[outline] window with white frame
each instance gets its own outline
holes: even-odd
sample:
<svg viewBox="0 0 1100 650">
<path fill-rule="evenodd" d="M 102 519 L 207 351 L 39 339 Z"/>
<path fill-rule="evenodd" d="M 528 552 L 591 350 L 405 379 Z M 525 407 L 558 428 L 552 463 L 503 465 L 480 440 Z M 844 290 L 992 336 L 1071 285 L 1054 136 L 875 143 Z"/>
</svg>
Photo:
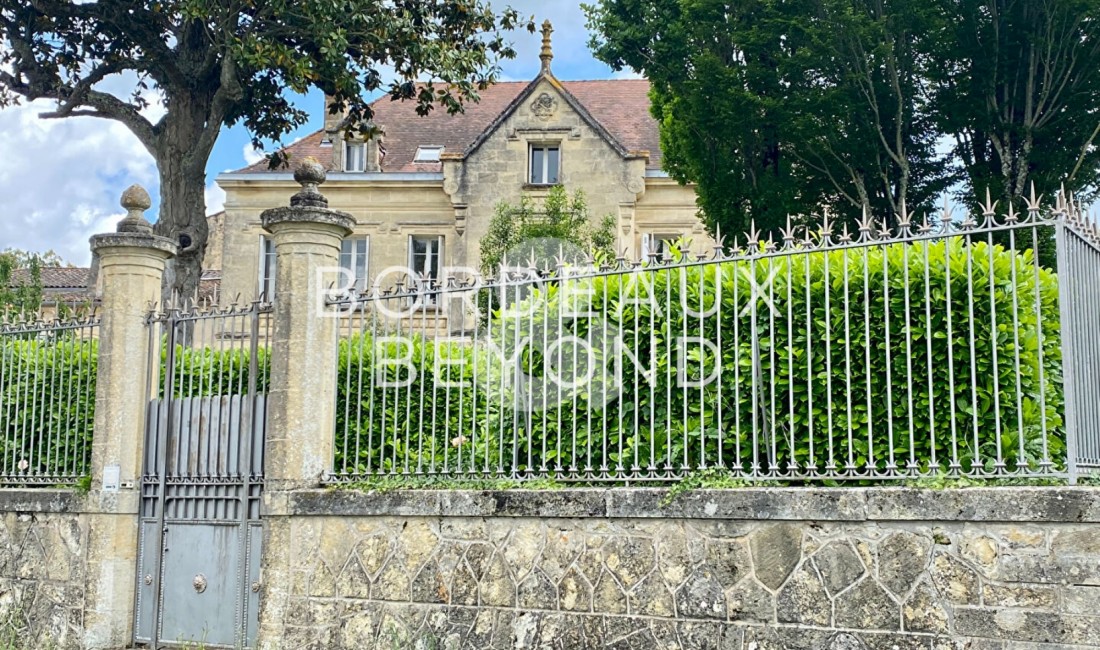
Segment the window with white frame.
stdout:
<svg viewBox="0 0 1100 650">
<path fill-rule="evenodd" d="M 414 159 L 414 162 L 422 163 L 433 162 L 439 162 L 441 154 L 443 151 L 444 147 L 440 146 L 418 146 Z"/>
<path fill-rule="evenodd" d="M 366 165 L 366 146 L 364 142 L 359 142 L 347 140 L 344 144 L 344 171 L 349 172 L 361 172 L 365 171 Z"/>
<path fill-rule="evenodd" d="M 354 279 L 354 288 L 361 292 L 365 290 L 366 286 L 368 266 L 369 242 L 369 237 L 352 237 L 343 240 L 341 247 L 340 262 L 341 268 L 350 273 Z"/>
<path fill-rule="evenodd" d="M 409 267 L 416 277 L 423 282 L 423 288 L 428 289 L 429 281 L 434 284 L 440 280 L 442 264 L 443 245 L 444 241 L 442 236 L 428 235 L 411 235 L 409 241 Z M 423 302 L 427 304 L 436 304 L 436 295 L 428 294 Z"/>
<path fill-rule="evenodd" d="M 641 258 L 647 261 L 655 262 L 664 261 L 671 259 L 671 249 L 682 237 L 677 234 L 664 234 L 642 233 L 642 243 Z"/>
<path fill-rule="evenodd" d="M 259 284 L 258 288 L 260 295 L 269 301 L 274 297 L 275 287 L 276 259 L 274 242 L 270 237 L 261 235 L 260 239 L 259 256 Z"/>
<path fill-rule="evenodd" d="M 529 183 L 533 185 L 552 185 L 559 183 L 560 161 L 560 146 L 556 144 L 531 144 L 529 150 L 530 168 Z"/>
</svg>

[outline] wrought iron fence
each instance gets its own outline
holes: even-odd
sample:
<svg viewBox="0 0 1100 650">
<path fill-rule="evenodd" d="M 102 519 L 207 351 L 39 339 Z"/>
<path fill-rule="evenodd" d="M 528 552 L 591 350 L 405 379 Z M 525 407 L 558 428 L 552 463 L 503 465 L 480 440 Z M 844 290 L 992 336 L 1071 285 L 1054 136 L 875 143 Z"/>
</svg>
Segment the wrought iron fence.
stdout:
<svg viewBox="0 0 1100 650">
<path fill-rule="evenodd" d="M 1100 227 L 1071 205 L 1066 208 L 1066 226 L 1059 227 L 1057 240 L 1059 285 L 1063 352 L 1063 371 L 1065 378 L 1066 429 L 1072 434 L 1067 437 L 1067 454 L 1070 477 L 1074 477 L 1078 469 L 1089 471 L 1100 470 Z"/>
<path fill-rule="evenodd" d="M 724 468 L 747 479 L 874 481 L 936 475 L 984 477 L 1074 475 L 1078 466 L 1096 466 L 1100 457 L 1100 234 L 1078 207 L 1063 200 L 1046 212 L 1033 197 L 1024 213 L 997 214 L 988 201 L 982 216 L 955 218 L 950 211 L 917 221 L 901 215 L 895 230 L 864 220 L 854 232 L 825 226 L 787 227 L 778 242 L 755 235 L 696 258 L 671 249 L 650 264 L 557 257 L 550 266 L 534 258 L 491 279 L 455 272 L 432 278 L 403 275 L 393 284 L 330 300 L 331 315 L 341 316 L 334 482 L 394 475 L 559 479 L 565 481 L 671 481 L 703 468 Z"/>
<path fill-rule="evenodd" d="M 87 474 L 94 417 L 97 349 L 99 320 L 95 313 L 66 320 L 16 320 L 0 322 L 0 486 L 74 484 Z"/>
<path fill-rule="evenodd" d="M 256 301 L 242 305 L 170 307 L 154 310 L 147 317 L 151 357 L 148 375 L 149 393 L 152 397 L 147 428 L 145 498 L 153 498 L 163 493 L 161 481 L 178 482 L 181 495 L 198 496 L 191 488 L 203 481 L 258 479 L 262 474 L 262 445 L 255 444 L 257 435 L 262 443 L 265 416 L 265 399 L 270 373 L 268 342 L 271 332 L 271 303 Z M 211 515 L 237 507 L 226 491 L 201 506 L 211 508 Z"/>
</svg>

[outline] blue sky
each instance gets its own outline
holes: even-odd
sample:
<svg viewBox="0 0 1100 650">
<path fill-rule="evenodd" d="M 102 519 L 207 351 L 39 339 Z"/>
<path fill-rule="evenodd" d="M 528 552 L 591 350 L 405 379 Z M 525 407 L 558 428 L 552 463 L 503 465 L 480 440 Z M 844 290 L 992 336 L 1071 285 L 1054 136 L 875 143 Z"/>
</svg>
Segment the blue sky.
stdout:
<svg viewBox="0 0 1100 650">
<path fill-rule="evenodd" d="M 91 118 L 39 120 L 37 114 L 50 108 L 48 101 L 0 110 L 0 194 L 6 198 L 0 208 L 0 249 L 11 247 L 37 251 L 54 250 L 71 263 L 82 265 L 89 263 L 88 236 L 112 229 L 123 214 L 117 200 L 124 189 L 135 182 L 144 185 L 155 199 L 158 187 L 154 161 L 127 130 L 117 123 Z M 513 0 L 510 4 L 526 15 L 533 15 L 540 24 L 547 17 L 554 23 L 554 73 L 561 79 L 603 79 L 632 74 L 614 74 L 609 67 L 595 60 L 588 51 L 584 17 L 578 3 L 562 1 Z M 218 211 L 225 197 L 213 181 L 219 173 L 241 168 L 260 155 L 251 149 L 246 131 L 241 126 L 223 130 L 207 166 L 207 212 Z M 539 68 L 540 35 L 521 31 L 512 35 L 519 56 L 503 63 L 502 80 L 527 80 L 534 77 Z M 297 98 L 298 104 L 312 115 L 310 122 L 285 138 L 286 144 L 321 127 L 323 99 L 318 92 Z M 149 116 L 156 120 L 158 107 L 152 107 Z M 147 216 L 154 219 L 156 205 Z"/>
</svg>

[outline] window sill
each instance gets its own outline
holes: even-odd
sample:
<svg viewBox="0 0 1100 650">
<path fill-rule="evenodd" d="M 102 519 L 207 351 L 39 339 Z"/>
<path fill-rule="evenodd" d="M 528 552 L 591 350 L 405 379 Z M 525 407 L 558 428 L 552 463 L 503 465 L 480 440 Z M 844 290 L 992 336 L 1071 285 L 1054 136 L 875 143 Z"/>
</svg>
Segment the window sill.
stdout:
<svg viewBox="0 0 1100 650">
<path fill-rule="evenodd" d="M 522 187 L 523 190 L 530 190 L 534 191 L 541 190 L 548 190 L 552 188 L 562 186 L 561 181 L 556 183 L 539 184 L 533 183 L 525 183 Z"/>
</svg>

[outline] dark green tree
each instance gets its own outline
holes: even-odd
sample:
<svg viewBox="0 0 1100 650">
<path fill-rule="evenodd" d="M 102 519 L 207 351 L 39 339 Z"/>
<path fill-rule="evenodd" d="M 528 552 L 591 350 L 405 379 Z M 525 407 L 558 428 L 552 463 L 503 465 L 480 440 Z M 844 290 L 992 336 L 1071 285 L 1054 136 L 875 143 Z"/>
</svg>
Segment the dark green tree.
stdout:
<svg viewBox="0 0 1100 650">
<path fill-rule="evenodd" d="M 939 0 L 934 4 L 944 17 L 927 46 L 927 55 L 934 65 L 930 67 L 931 96 L 938 128 L 953 139 L 954 152 L 969 180 L 963 197 L 974 207 L 988 190 L 995 199 L 1014 201 L 1018 208 L 1033 182 L 1038 192 L 1050 196 L 1064 184 L 1067 190 L 1093 198 L 1100 181 L 1100 52 L 1100 0 Z"/>
<path fill-rule="evenodd" d="M 666 169 L 678 180 L 697 183 L 702 213 L 710 227 L 729 233 L 747 230 L 753 220 L 763 230 L 776 232 L 791 214 L 807 215 L 827 210 L 853 221 L 865 213 L 891 221 L 900 210 L 929 206 L 951 179 L 935 150 L 936 135 L 921 94 L 925 59 L 916 52 L 920 34 L 936 16 L 917 0 L 601 0 L 586 8 L 596 56 L 618 70 L 627 66 L 645 74 L 652 83 L 653 114 L 659 119 Z"/>
<path fill-rule="evenodd" d="M 90 116 L 119 121 L 133 132 L 157 162 L 160 179 L 160 212 L 155 231 L 181 243 L 181 252 L 164 288 L 190 297 L 197 289 L 207 236 L 203 190 L 207 160 L 223 126 L 243 123 L 257 144 L 278 139 L 306 121 L 307 114 L 292 104 L 285 91 L 303 93 L 316 86 L 334 98 L 330 110 L 348 109 L 352 120 L 369 125 L 368 94 L 384 87 L 394 98 L 414 101 L 422 114 L 438 105 L 454 113 L 498 77 L 498 60 L 515 56 L 503 33 L 521 22 L 516 12 L 508 8 L 497 16 L 483 0 L 364 0 L 310 1 L 166 0 L 154 3 L 113 0 L 79 3 L 68 0 L 0 0 L 0 106 L 18 100 L 55 99 L 56 109 L 42 115 L 47 118 Z M 154 123 L 143 112 L 153 97 L 164 104 L 165 114 Z M 395 82 L 385 83 L 382 69 L 392 69 Z M 437 79 L 437 83 L 415 83 L 424 78 Z"/>
</svg>

